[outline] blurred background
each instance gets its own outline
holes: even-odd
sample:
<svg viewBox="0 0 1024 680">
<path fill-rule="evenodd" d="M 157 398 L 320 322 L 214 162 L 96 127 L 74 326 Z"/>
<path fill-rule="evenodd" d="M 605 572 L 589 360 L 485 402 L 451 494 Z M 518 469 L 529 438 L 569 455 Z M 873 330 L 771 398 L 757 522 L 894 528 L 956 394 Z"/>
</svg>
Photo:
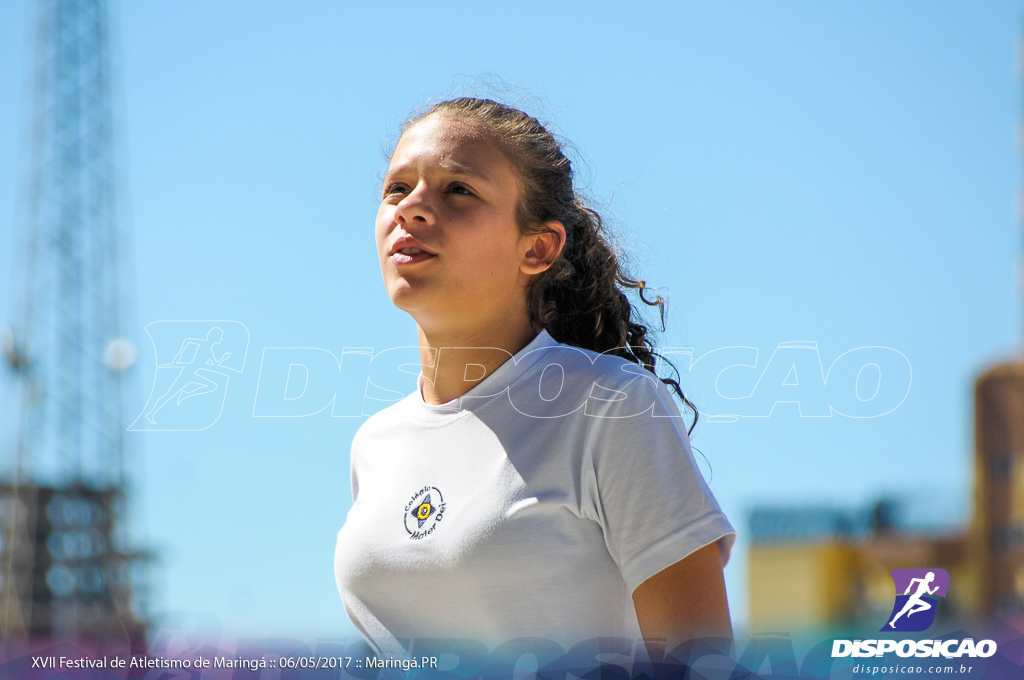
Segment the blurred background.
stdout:
<svg viewBox="0 0 1024 680">
<path fill-rule="evenodd" d="M 364 417 L 415 385 L 399 365 L 415 356 L 399 349 L 370 364 L 369 355 L 415 344 L 415 327 L 383 294 L 372 234 L 379 180 L 402 121 L 419 106 L 453 94 L 491 95 L 527 109 L 570 140 L 582 185 L 615 225 L 636 272 L 671 300 L 662 340 L 702 416 L 691 437 L 710 485 L 741 534 L 726 575 L 738 630 L 790 630 L 861 619 L 878 626 L 892 602 L 889 568 L 943 565 L 951 573 L 950 599 L 961 613 L 1019 614 L 1024 593 L 1024 383 L 1021 376 L 1021 2 L 791 3 L 652 3 L 628 9 L 614 3 L 394 4 L 370 8 L 323 2 L 36 3 L 14 0 L 0 6 L 0 324 L 6 324 L 0 411 L 4 468 L 4 610 L 8 629 L 74 631 L 109 620 L 132 638 L 191 617 L 221 637 L 355 638 L 333 584 L 333 541 L 350 505 L 348 444 Z"/>
</svg>

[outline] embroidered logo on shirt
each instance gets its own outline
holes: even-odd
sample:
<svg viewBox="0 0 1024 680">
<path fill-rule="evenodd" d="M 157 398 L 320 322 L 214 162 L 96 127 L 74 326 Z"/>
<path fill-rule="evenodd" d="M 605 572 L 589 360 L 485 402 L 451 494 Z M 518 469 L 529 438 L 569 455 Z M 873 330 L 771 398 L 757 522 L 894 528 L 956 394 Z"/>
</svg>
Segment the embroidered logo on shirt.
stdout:
<svg viewBox="0 0 1024 680">
<path fill-rule="evenodd" d="M 422 539 L 434 532 L 443 517 L 446 506 L 441 493 L 436 487 L 425 486 L 413 495 L 405 508 L 404 517 L 405 527 L 411 539 Z"/>
</svg>

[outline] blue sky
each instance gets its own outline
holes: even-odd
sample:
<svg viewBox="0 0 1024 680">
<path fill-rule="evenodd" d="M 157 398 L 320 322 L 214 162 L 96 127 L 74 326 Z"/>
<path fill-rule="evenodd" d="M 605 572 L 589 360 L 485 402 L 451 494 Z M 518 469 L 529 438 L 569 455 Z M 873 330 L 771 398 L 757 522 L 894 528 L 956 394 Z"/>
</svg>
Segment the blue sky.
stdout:
<svg viewBox="0 0 1024 680">
<path fill-rule="evenodd" d="M 202 432 L 129 432 L 135 482 L 134 533 L 160 557 L 152 572 L 155 611 L 207 613 L 227 634 L 316 637 L 352 635 L 332 581 L 333 538 L 349 507 L 348 444 L 361 418 L 253 418 L 264 347 L 389 348 L 415 343 L 414 324 L 388 304 L 371 239 L 378 181 L 401 120 L 428 100 L 465 92 L 495 95 L 524 105 L 573 142 L 585 188 L 617 226 L 637 272 L 671 297 L 665 345 L 709 356 L 683 376 L 688 395 L 711 414 L 738 412 L 739 419 L 700 422 L 692 438 L 710 469 L 712 488 L 742 533 L 750 507 L 760 503 L 867 504 L 883 493 L 952 498 L 951 520 L 965 522 L 971 494 L 972 382 L 988 365 L 1020 354 L 1021 338 L 1020 3 L 902 2 L 647 3 L 641 10 L 611 3 L 398 4 L 362 9 L 329 2 L 119 3 L 116 26 L 123 192 L 135 271 L 133 335 L 138 343 L 136 418 L 154 382 L 156 359 L 143 327 L 160 320 L 236 320 L 250 332 L 245 369 L 232 377 L 220 420 Z M 24 192 L 30 44 L 30 3 L 0 2 L 0 259 L 5 290 L 15 265 L 16 201 Z M 801 370 L 798 387 L 765 368 L 779 344 L 798 341 L 817 347 L 799 352 L 798 370 L 816 355 L 824 372 L 845 353 L 832 385 Z M 872 410 L 851 391 L 860 364 L 870 364 L 859 398 L 893 399 L 894 408 L 876 417 L 801 417 L 794 393 L 805 412 L 845 403 Z M 746 619 L 746 537 L 727 570 L 734 619 Z M 755 366 L 721 371 L 751 350 Z M 10 320 L 12 300 L 0 294 L 0 320 Z"/>
</svg>

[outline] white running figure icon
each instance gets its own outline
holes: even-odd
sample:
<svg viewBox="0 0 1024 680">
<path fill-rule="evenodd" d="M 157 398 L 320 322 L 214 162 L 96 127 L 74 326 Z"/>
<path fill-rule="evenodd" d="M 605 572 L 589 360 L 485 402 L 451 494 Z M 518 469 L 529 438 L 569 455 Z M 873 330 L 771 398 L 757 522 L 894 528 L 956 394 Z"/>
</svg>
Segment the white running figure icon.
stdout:
<svg viewBox="0 0 1024 680">
<path fill-rule="evenodd" d="M 217 383 L 201 373 L 209 370 L 206 366 L 220 367 L 223 362 L 231 356 L 231 352 L 225 352 L 219 358 L 212 349 L 223 341 L 224 333 L 220 327 L 213 327 L 208 332 L 206 338 L 185 338 L 178 353 L 170 363 L 157 367 L 181 367 L 181 372 L 165 393 L 157 400 L 152 408 L 145 416 L 150 423 L 156 424 L 155 413 L 176 396 L 176 404 L 180 405 L 184 399 L 216 391 Z M 193 346 L 197 349 L 191 359 L 185 359 L 185 352 Z M 190 389 L 186 389 L 191 385 L 195 385 Z M 204 361 L 204 354 L 208 354 Z"/>
<path fill-rule="evenodd" d="M 922 599 L 923 594 L 932 595 L 940 588 L 937 584 L 934 588 L 929 588 L 929 584 L 933 582 L 935 578 L 935 573 L 930 570 L 924 578 L 912 578 L 903 595 L 908 595 L 915 584 L 918 584 L 916 592 L 913 593 L 906 602 L 904 606 L 889 623 L 889 627 L 893 628 L 896 621 L 906 612 L 907 618 L 914 613 L 927 610 L 932 608 L 932 604 Z"/>
</svg>

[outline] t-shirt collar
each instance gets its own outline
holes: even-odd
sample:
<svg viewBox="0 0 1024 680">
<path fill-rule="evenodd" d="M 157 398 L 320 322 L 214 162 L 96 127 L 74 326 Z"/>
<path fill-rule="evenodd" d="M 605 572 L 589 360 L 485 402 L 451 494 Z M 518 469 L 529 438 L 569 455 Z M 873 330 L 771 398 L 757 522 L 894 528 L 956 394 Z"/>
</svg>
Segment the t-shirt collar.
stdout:
<svg viewBox="0 0 1024 680">
<path fill-rule="evenodd" d="M 423 402 L 422 387 L 425 379 L 421 372 L 417 379 L 417 389 L 413 396 L 421 404 L 428 409 L 443 412 L 449 412 L 462 410 L 460 403 L 463 397 L 471 397 L 487 393 L 496 394 L 502 391 L 536 362 L 544 352 L 535 351 L 543 348 L 555 346 L 559 344 L 546 330 L 541 330 L 535 338 L 512 357 L 500 366 L 461 397 L 440 405 L 430 405 Z"/>
</svg>

